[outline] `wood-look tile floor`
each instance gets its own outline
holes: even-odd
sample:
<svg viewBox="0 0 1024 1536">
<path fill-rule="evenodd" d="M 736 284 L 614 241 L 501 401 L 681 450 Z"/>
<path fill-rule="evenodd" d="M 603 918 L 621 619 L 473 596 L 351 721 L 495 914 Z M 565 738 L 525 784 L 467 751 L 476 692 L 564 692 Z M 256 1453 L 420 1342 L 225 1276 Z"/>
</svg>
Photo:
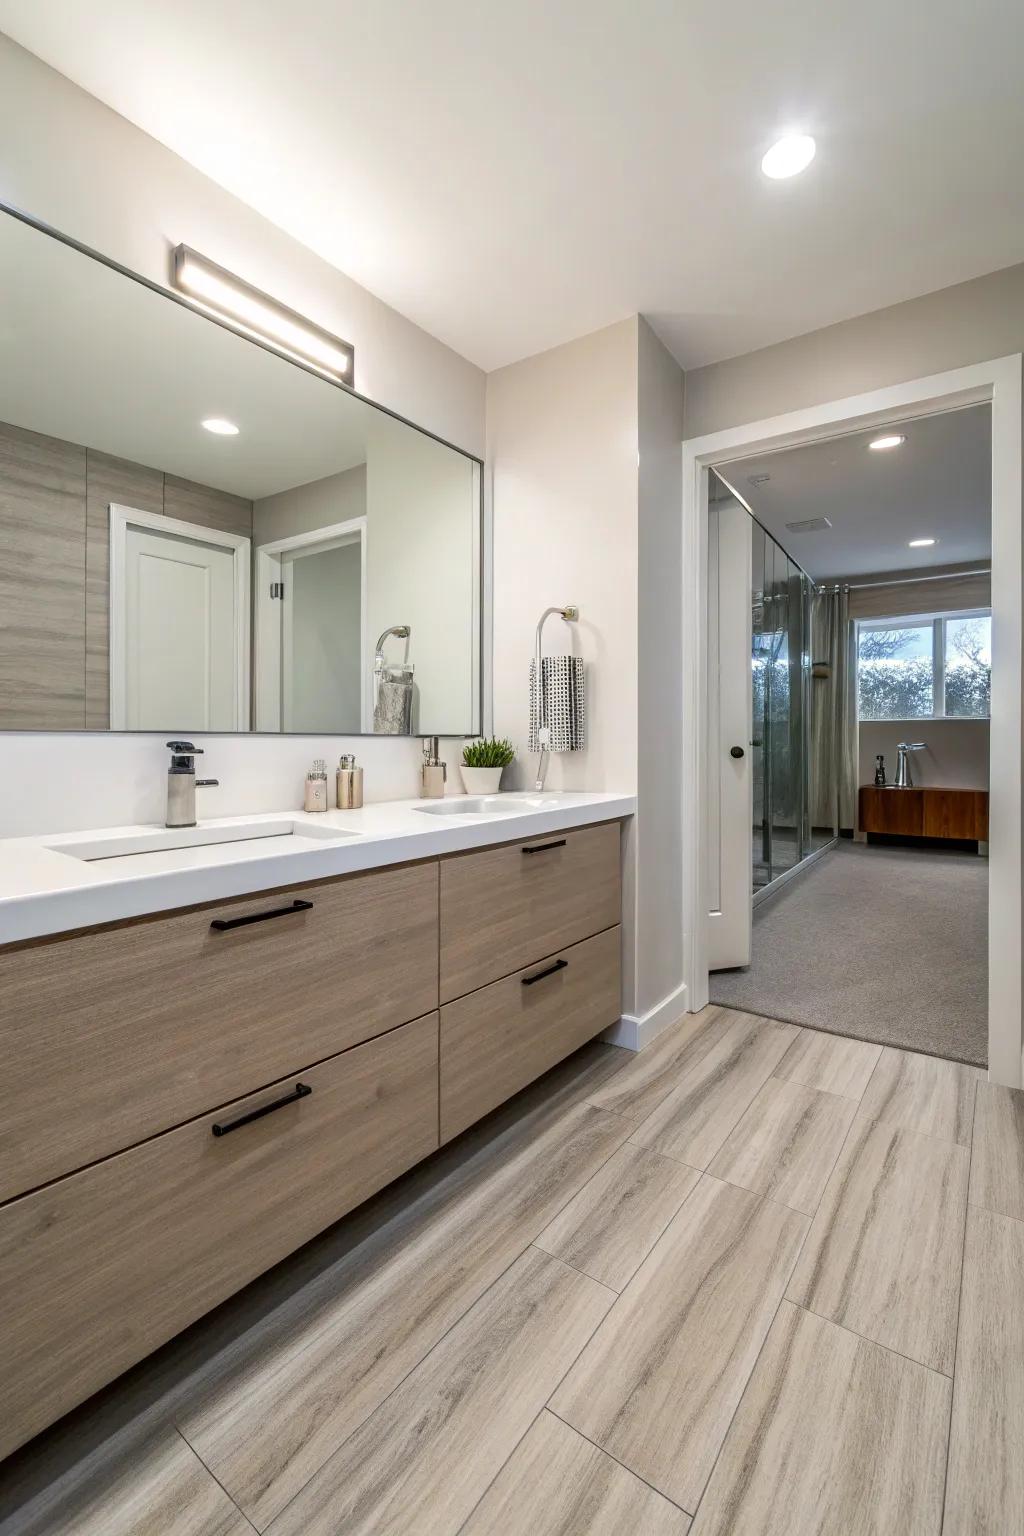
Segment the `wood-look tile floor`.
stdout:
<svg viewBox="0 0 1024 1536">
<path fill-rule="evenodd" d="M 0 1536 L 433 1536 L 1020 1536 L 1024 1513 L 1024 1094 L 989 1086 L 977 1070 L 713 1007 L 681 1021 L 639 1056 L 592 1044 L 0 1467 Z"/>
</svg>

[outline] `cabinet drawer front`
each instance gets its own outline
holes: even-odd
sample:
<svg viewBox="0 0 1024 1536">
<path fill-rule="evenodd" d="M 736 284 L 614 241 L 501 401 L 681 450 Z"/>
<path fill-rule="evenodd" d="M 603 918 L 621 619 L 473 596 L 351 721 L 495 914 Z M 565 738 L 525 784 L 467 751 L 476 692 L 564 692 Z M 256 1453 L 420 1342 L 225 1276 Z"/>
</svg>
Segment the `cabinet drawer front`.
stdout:
<svg viewBox="0 0 1024 1536">
<path fill-rule="evenodd" d="M 0 1382 L 0 1457 L 11 1450 L 437 1148 L 437 1012 L 240 1101 L 0 1208 L 0 1293 L 4 1298 L 5 1365 Z M 280 1107 L 247 1122 L 243 1118 L 282 1100 Z M 313 1091 L 297 1096 L 297 1082 Z"/>
<path fill-rule="evenodd" d="M 923 792 L 923 832 L 927 837 L 970 840 L 975 839 L 987 840 L 987 793 L 969 790 L 947 790 L 926 788 Z"/>
<path fill-rule="evenodd" d="M 432 862 L 274 892 L 0 951 L 0 1043 L 5 1063 L 5 1113 L 0 1119 L 0 1199 L 8 1198 L 128 1146 L 437 1007 L 437 865 Z M 210 926 L 268 913 L 284 914 L 237 927 Z"/>
<path fill-rule="evenodd" d="M 441 919 L 440 997 L 443 1003 L 459 997 L 535 960 L 620 922 L 620 824 L 614 822 L 448 857 L 441 861 L 440 911 Z"/>
<path fill-rule="evenodd" d="M 603 1030 L 618 1022 L 621 1012 L 621 929 L 615 927 L 441 1008 L 440 1059 L 441 1139 L 447 1141 Z"/>
</svg>

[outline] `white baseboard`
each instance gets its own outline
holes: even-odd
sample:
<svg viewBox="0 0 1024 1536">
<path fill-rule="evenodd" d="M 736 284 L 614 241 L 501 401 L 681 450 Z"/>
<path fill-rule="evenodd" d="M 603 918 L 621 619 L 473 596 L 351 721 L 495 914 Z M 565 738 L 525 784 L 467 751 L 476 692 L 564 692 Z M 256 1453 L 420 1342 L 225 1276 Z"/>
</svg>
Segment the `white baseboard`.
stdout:
<svg viewBox="0 0 1024 1536">
<path fill-rule="evenodd" d="M 642 1015 L 624 1014 L 619 1022 L 601 1036 L 604 1041 L 638 1052 L 651 1043 L 657 1036 L 674 1023 L 686 1012 L 687 987 L 684 983 L 655 1007 Z"/>
</svg>

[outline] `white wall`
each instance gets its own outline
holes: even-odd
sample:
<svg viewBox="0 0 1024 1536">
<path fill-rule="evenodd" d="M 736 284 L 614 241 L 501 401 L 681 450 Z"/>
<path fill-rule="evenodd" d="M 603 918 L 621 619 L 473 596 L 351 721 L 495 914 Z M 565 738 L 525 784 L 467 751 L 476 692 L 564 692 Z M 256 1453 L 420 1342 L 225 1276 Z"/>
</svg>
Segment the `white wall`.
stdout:
<svg viewBox="0 0 1024 1536">
<path fill-rule="evenodd" d="M 183 241 L 355 345 L 357 389 L 479 457 L 484 442 L 484 375 L 480 370 L 368 292 L 126 120 L 0 34 L 0 142 L 3 146 L 1 197 L 160 284 L 169 283 L 171 249 Z"/>
<path fill-rule="evenodd" d="M 358 390 L 471 453 L 481 454 L 484 442 L 485 378 L 482 372 L 326 263 L 105 106 L 0 35 L 0 197 L 160 283 L 168 283 L 170 251 L 184 240 L 355 345 Z M 162 819 L 166 754 L 163 736 L 75 735 L 24 734 L 0 736 L 0 836 Z M 231 814 L 300 804 L 303 775 L 311 758 L 353 750 L 366 766 L 366 799 L 392 798 L 418 793 L 419 743 L 330 737 L 210 739 L 204 767 L 224 781 L 220 790 L 202 792 L 206 815 Z"/>
<path fill-rule="evenodd" d="M 627 827 L 623 873 L 623 1043 L 640 1043 L 682 1013 L 682 874 L 680 836 L 681 623 L 680 619 L 682 372 L 644 322 L 636 317 L 489 375 L 487 458 L 491 477 L 494 559 L 494 725 L 519 751 L 513 779 L 521 787 L 533 783 L 537 758 L 526 756 L 529 667 L 537 619 L 545 607 L 576 603 L 581 619 L 570 626 L 553 617 L 545 631 L 545 651 L 572 650 L 586 663 L 588 745 L 585 752 L 551 757 L 548 787 L 637 791 L 639 812 Z"/>
<path fill-rule="evenodd" d="M 1024 263 L 686 374 L 686 436 L 690 438 L 950 369 L 1024 351 Z"/>
<path fill-rule="evenodd" d="M 257 500 L 253 504 L 253 541 L 256 546 L 314 531 L 324 527 L 364 516 L 366 511 L 366 465 L 360 464 L 349 470 Z"/>
<path fill-rule="evenodd" d="M 681 612 L 681 443 L 683 435 L 684 382 L 682 371 L 642 318 L 638 334 L 639 502 L 638 513 L 638 666 L 639 708 L 637 851 L 637 947 L 635 1012 L 641 1019 L 676 996 L 682 1012 L 683 913 L 681 803 L 682 635 Z"/>
<path fill-rule="evenodd" d="M 570 625 L 552 617 L 545 631 L 546 653 L 574 652 L 585 658 L 588 744 L 585 752 L 552 756 L 547 780 L 549 788 L 632 791 L 637 784 L 637 322 L 634 318 L 495 372 L 488 378 L 487 447 L 493 509 L 494 721 L 496 733 L 510 737 L 519 754 L 513 779 L 521 787 L 532 783 L 537 759 L 527 757 L 529 667 L 538 617 L 549 606 L 577 603 L 580 621 Z"/>
<path fill-rule="evenodd" d="M 357 541 L 296 558 L 286 568 L 293 587 L 291 665 L 292 677 L 285 676 L 286 719 L 291 730 L 306 731 L 319 729 L 340 732 L 358 730 L 365 687 L 361 652 L 362 630 L 362 572 L 361 543 Z"/>
<path fill-rule="evenodd" d="M 479 521 L 479 487 L 474 465 L 427 437 L 412 437 L 403 425 L 382 417 L 369 425 L 366 490 L 367 539 L 367 610 L 370 647 L 389 626 L 408 624 L 412 633 L 407 641 L 388 640 L 385 651 L 387 660 L 407 659 L 414 664 L 414 731 L 473 733 L 479 726 L 474 657 L 478 626 L 477 532 Z"/>
<path fill-rule="evenodd" d="M 986 790 L 989 786 L 989 746 L 990 728 L 988 720 L 921 719 L 910 721 L 861 722 L 859 726 L 859 783 L 873 783 L 876 754 L 884 753 L 887 776 L 890 784 L 895 776 L 898 742 L 903 741 L 925 741 L 926 750 L 911 754 L 910 765 L 915 785 Z"/>
</svg>

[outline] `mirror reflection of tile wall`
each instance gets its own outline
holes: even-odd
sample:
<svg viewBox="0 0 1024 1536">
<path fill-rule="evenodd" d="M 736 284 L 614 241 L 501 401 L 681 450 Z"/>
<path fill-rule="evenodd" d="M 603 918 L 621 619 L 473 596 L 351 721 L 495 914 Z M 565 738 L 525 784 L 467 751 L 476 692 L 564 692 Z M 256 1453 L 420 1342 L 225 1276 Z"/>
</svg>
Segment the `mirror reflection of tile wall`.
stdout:
<svg viewBox="0 0 1024 1536">
<path fill-rule="evenodd" d="M 469 735 L 480 730 L 480 467 L 477 461 L 39 230 L 0 213 L 0 267 L 4 274 L 4 363 L 0 382 L 0 730 L 150 729 L 179 734 L 237 730 L 351 734 L 373 731 L 382 684 L 408 705 L 399 727 L 415 734 Z M 237 435 L 214 435 L 200 425 L 211 417 L 237 424 Z"/>
</svg>

